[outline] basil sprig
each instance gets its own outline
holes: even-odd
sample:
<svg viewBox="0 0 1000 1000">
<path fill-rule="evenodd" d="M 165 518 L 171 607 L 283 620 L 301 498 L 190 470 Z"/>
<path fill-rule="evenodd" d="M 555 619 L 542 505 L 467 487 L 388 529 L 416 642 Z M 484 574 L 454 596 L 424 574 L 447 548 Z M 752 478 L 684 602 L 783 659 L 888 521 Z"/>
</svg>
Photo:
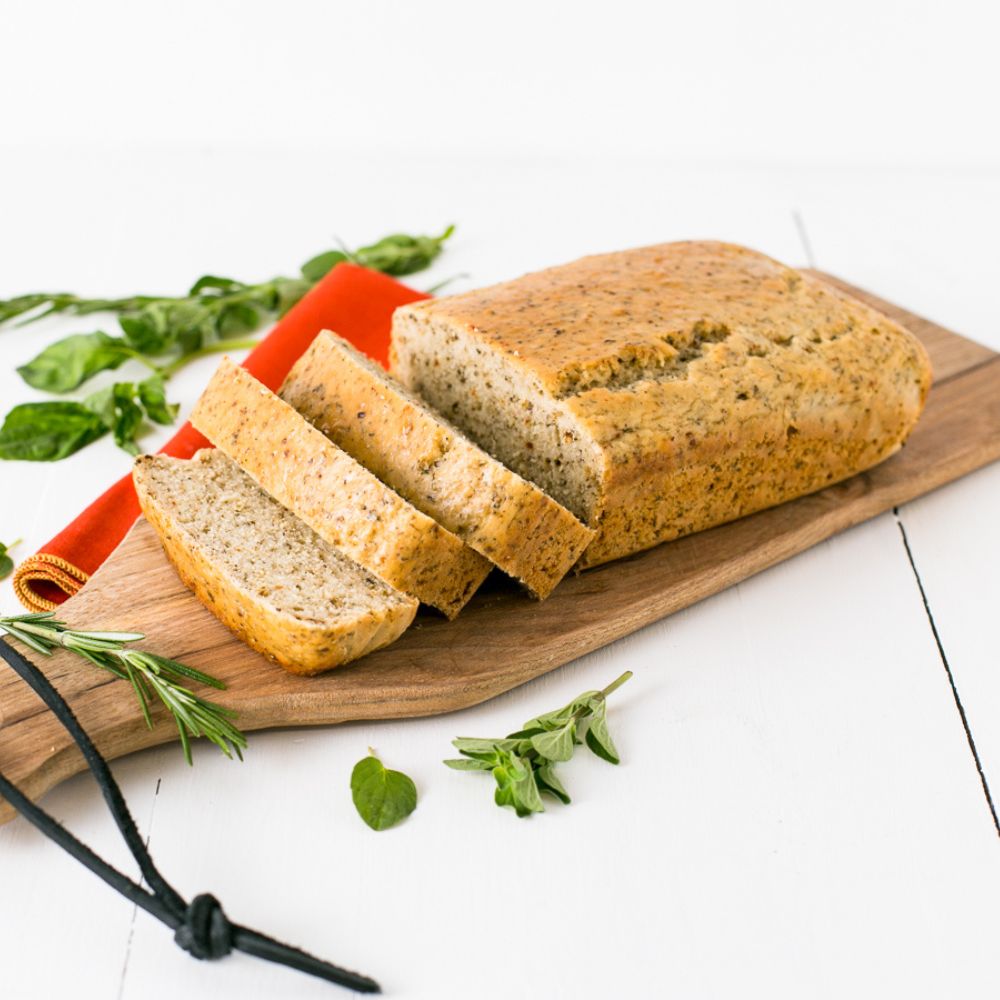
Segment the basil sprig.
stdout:
<svg viewBox="0 0 1000 1000">
<path fill-rule="evenodd" d="M 417 802 L 417 792 L 413 781 L 401 772 L 385 768 L 373 750 L 369 747 L 369 755 L 358 762 L 353 769 L 350 782 L 353 802 L 360 816 L 368 826 L 377 831 L 387 829 L 402 821 L 415 809 Z"/>
<path fill-rule="evenodd" d="M 443 761 L 454 770 L 491 772 L 496 783 L 494 799 L 498 806 L 510 806 L 520 818 L 544 811 L 542 794 L 546 793 L 568 805 L 571 799 L 555 773 L 556 764 L 571 760 L 577 746 L 584 744 L 596 755 L 607 762 L 618 765 L 620 758 L 607 726 L 607 697 L 632 676 L 632 671 L 627 671 L 602 690 L 585 692 L 562 708 L 531 719 L 519 730 L 502 739 L 460 738 L 453 740 L 453 746 L 464 756 Z"/>
<path fill-rule="evenodd" d="M 137 360 L 153 373 L 142 382 L 118 382 L 80 400 L 21 404 L 11 409 L 0 429 L 0 459 L 51 461 L 62 459 L 110 432 L 118 445 L 131 454 L 138 453 L 136 439 L 147 423 L 171 424 L 178 408 L 166 400 L 164 383 L 187 363 L 206 355 L 252 347 L 257 341 L 245 338 L 266 322 L 283 315 L 338 263 L 349 261 L 399 277 L 425 269 L 437 258 L 454 228 L 449 226 L 440 236 L 391 235 L 354 251 L 344 248 L 328 251 L 305 262 L 298 277 L 280 277 L 254 285 L 210 274 L 199 278 L 184 297 L 138 296 L 116 299 L 87 299 L 67 293 L 34 293 L 0 301 L 0 324 L 19 318 L 20 326 L 54 314 L 87 315 L 97 312 L 116 312 L 121 332 L 114 336 L 102 330 L 73 334 L 53 343 L 16 370 L 35 389 L 60 394 L 74 391 L 100 372 L 117 370 L 127 360 Z"/>
</svg>

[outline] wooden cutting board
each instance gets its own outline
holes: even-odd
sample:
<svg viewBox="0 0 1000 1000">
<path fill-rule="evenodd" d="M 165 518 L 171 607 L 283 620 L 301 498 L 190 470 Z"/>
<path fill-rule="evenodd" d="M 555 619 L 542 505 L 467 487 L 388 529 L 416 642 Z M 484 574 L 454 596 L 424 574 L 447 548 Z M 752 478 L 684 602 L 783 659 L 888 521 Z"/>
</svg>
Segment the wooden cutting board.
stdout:
<svg viewBox="0 0 1000 1000">
<path fill-rule="evenodd" d="M 873 470 L 807 497 L 565 580 L 545 603 L 534 602 L 495 574 L 453 623 L 423 611 L 401 641 L 352 665 L 312 679 L 292 676 L 243 645 L 186 591 L 166 559 L 151 528 L 141 519 L 83 590 L 63 606 L 60 617 L 83 628 L 146 632 L 145 648 L 186 662 L 228 682 L 228 691 L 211 696 L 237 710 L 242 729 L 422 716 L 464 708 L 510 689 L 736 583 L 839 532 L 1000 458 L 1000 355 L 836 279 L 820 275 L 902 322 L 923 341 L 931 356 L 936 380 L 924 416 L 901 452 Z M 60 725 L 7 666 L 0 668 L 0 770 L 35 798 L 85 765 Z M 143 723 L 131 688 L 68 653 L 58 653 L 42 665 L 109 759 L 177 738 L 168 713 L 156 710 L 151 731 Z M 12 818 L 12 811 L 0 801 L 0 823 Z"/>
</svg>

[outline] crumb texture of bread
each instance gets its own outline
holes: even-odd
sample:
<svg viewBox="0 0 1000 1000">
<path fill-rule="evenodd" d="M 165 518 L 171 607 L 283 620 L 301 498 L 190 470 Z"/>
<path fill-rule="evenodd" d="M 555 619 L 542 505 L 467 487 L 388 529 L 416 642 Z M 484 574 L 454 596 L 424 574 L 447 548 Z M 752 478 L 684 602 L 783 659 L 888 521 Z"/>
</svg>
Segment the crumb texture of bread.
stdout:
<svg viewBox="0 0 1000 1000">
<path fill-rule="evenodd" d="M 409 594 L 454 618 L 489 573 L 491 564 L 445 528 L 404 500 L 244 369 L 226 358 L 216 371 L 190 417 L 193 425 L 251 476 L 261 488 L 312 528 L 319 536 L 391 586 Z"/>
<path fill-rule="evenodd" d="M 394 642 L 410 624 L 418 607 L 417 600 L 392 588 L 334 548 L 257 486 L 232 460 L 218 450 L 204 449 L 187 461 L 160 455 L 138 457 L 132 474 L 144 516 L 157 532 L 166 553 L 186 585 L 229 628 L 252 647 L 296 674 L 314 674 L 340 665 Z"/>
<path fill-rule="evenodd" d="M 799 497 L 871 467 L 897 451 L 919 417 L 932 381 L 928 356 L 916 337 L 879 312 L 818 280 L 744 247 L 718 242 L 684 242 L 594 256 L 484 289 L 405 306 L 393 315 L 392 373 L 494 456 L 543 488 L 598 533 L 578 564 L 589 567 Z"/>
<path fill-rule="evenodd" d="M 497 461 L 346 341 L 327 331 L 320 334 L 288 375 L 278 394 L 331 440 L 424 513 L 428 514 L 540 598 L 545 598 L 579 558 L 595 534 L 544 491 Z"/>
</svg>

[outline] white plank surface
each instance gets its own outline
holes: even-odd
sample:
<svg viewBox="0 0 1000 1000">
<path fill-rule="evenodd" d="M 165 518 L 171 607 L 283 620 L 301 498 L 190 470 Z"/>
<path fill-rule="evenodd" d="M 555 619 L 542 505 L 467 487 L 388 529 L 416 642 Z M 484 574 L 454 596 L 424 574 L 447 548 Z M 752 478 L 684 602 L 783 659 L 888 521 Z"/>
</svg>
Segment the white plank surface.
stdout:
<svg viewBox="0 0 1000 1000">
<path fill-rule="evenodd" d="M 232 765 L 203 749 L 190 770 L 170 747 L 122 761 L 115 768 L 166 876 L 185 893 L 214 891 L 234 918 L 376 976 L 399 998 L 675 996 L 689 997 L 996 996 L 995 943 L 1000 932 L 1000 858 L 995 827 L 895 518 L 888 514 L 716 598 L 484 706 L 438 719 L 253 735 L 246 764 Z M 665 239 L 714 236 L 746 242 L 794 263 L 804 258 L 792 211 L 800 211 L 819 265 L 999 347 L 992 294 L 1000 177 L 976 172 L 686 168 L 655 162 L 323 158 L 192 149 L 58 155 L 13 151 L 3 159 L 1 296 L 48 284 L 98 292 L 181 287 L 205 270 L 250 277 L 288 270 L 339 234 L 352 243 L 396 228 L 431 229 L 453 219 L 462 225 L 454 247 L 422 284 L 465 270 L 470 286 L 591 251 Z M 330 996 L 329 988 L 245 958 L 197 964 L 175 949 L 166 930 L 120 901 L 19 821 L 0 830 L 2 996 L 104 998 Z M 992 468 L 900 512 L 987 776 L 1000 783 L 996 641 L 997 470 Z M 584 758 L 565 769 L 574 804 L 525 823 L 492 807 L 488 783 L 439 765 L 453 735 L 501 733 L 629 667 L 637 673 L 613 703 L 612 720 L 625 760 L 619 770 Z M 62 464 L 0 466 L 0 538 L 21 533 L 32 552 L 129 463 L 106 441 Z M 346 787 L 351 766 L 370 743 L 418 782 L 421 806 L 398 830 L 374 835 L 354 816 Z M 94 788 L 81 777 L 46 798 L 48 807 L 102 851 L 123 858 Z M 5 406 L 34 396 L 10 371 L 43 343 L 84 326 L 72 321 L 0 333 L 0 396 Z M 195 365 L 171 386 L 186 413 L 212 366 Z M 0 608 L 17 607 L 5 583 Z"/>
</svg>

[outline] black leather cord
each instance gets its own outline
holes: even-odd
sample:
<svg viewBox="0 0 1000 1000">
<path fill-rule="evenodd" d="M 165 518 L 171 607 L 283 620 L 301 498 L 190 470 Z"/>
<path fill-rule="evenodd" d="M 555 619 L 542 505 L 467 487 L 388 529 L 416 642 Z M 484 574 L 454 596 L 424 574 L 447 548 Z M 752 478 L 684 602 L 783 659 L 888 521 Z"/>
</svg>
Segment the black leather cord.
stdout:
<svg viewBox="0 0 1000 1000">
<path fill-rule="evenodd" d="M 177 945 L 197 959 L 217 960 L 235 950 L 277 963 L 362 993 L 378 993 L 381 989 L 375 980 L 330 964 L 298 949 L 231 922 L 215 897 L 204 893 L 188 902 L 164 879 L 156 867 L 108 765 L 64 699 L 38 668 L 8 643 L 0 639 L 0 655 L 34 691 L 65 727 L 82 753 L 99 786 L 115 822 L 150 889 L 143 887 L 103 860 L 0 773 L 0 792 L 30 823 L 121 894 L 172 929 Z"/>
</svg>

